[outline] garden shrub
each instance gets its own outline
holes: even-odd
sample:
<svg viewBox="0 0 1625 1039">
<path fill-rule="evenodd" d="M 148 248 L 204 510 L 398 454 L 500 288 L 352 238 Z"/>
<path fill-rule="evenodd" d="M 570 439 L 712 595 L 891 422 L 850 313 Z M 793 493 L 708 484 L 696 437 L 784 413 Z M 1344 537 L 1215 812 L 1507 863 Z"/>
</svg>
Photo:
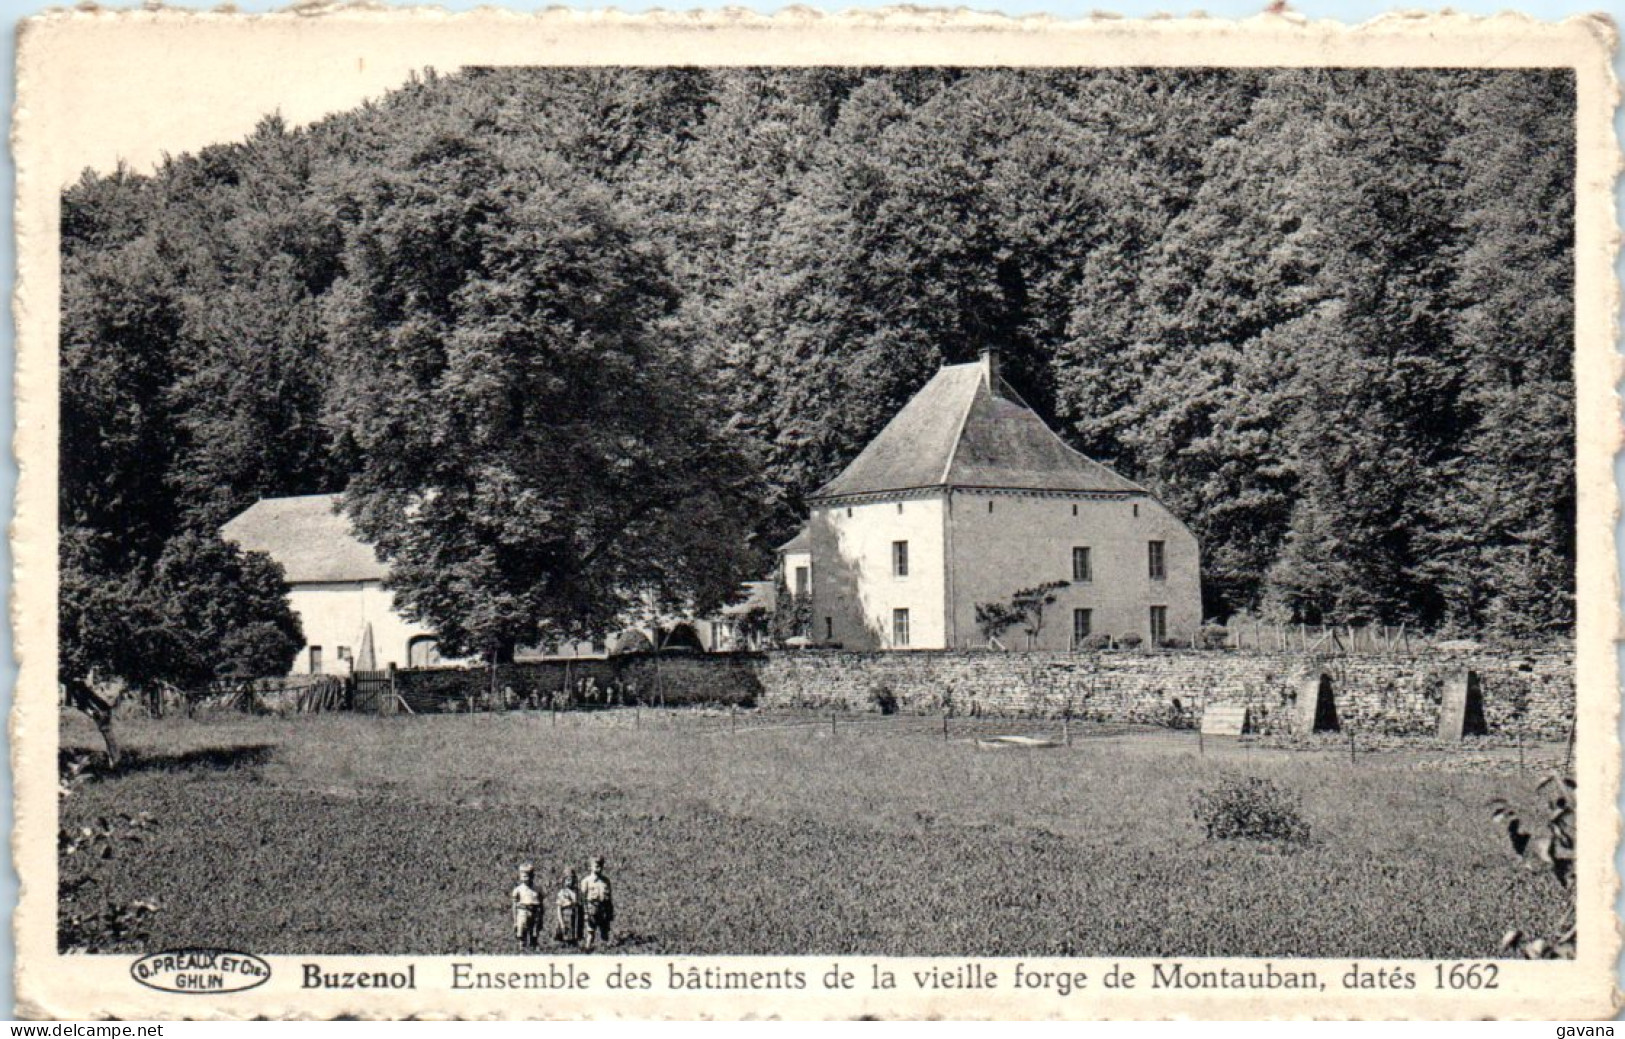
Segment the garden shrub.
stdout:
<svg viewBox="0 0 1625 1039">
<path fill-rule="evenodd" d="M 1158 644 L 1160 648 L 1167 649 L 1185 649 L 1190 648 L 1190 644 L 1187 640 L 1177 637 L 1165 637 Z"/>
<path fill-rule="evenodd" d="M 59 758 L 59 799 L 58 860 L 59 892 L 57 934 L 60 953 L 127 953 L 142 950 L 150 937 L 149 924 L 159 908 L 150 901 L 121 899 L 107 894 L 111 873 L 121 867 L 122 853 L 146 839 L 158 827 L 150 813 L 138 811 L 82 818 L 83 813 L 68 811 L 70 798 L 91 772 L 91 759 L 85 755 L 68 754 Z"/>
<path fill-rule="evenodd" d="M 1491 801 L 1493 822 L 1505 829 L 1514 854 L 1530 870 L 1550 876 L 1563 890 L 1567 906 L 1558 933 L 1532 937 L 1521 929 L 1510 930 L 1501 941 L 1503 951 L 1515 951 L 1529 959 L 1573 959 L 1576 954 L 1577 916 L 1575 865 L 1576 859 L 1576 783 L 1570 776 L 1550 776 L 1538 785 L 1548 798 L 1545 833 L 1525 828 L 1516 809 L 1502 797 Z"/>
<path fill-rule="evenodd" d="M 1220 649 L 1225 648 L 1229 635 L 1228 629 L 1224 625 L 1218 624 L 1207 624 L 1202 627 L 1199 637 L 1202 648 L 1211 649 Z"/>
<path fill-rule="evenodd" d="M 1120 646 L 1126 648 L 1135 648 L 1141 645 L 1143 641 L 1143 637 L 1136 633 L 1130 632 L 1119 637 L 1117 641 Z"/>
<path fill-rule="evenodd" d="M 1207 839 L 1244 839 L 1303 844 L 1309 841 L 1311 827 L 1302 816 L 1300 798 L 1288 789 L 1264 777 L 1225 775 L 1218 787 L 1200 791 L 1193 800 L 1194 817 L 1203 826 Z"/>
<path fill-rule="evenodd" d="M 1111 636 L 1102 633 L 1100 634 L 1093 634 L 1084 638 L 1080 644 L 1082 649 L 1091 650 L 1099 650 L 1111 647 Z"/>
</svg>

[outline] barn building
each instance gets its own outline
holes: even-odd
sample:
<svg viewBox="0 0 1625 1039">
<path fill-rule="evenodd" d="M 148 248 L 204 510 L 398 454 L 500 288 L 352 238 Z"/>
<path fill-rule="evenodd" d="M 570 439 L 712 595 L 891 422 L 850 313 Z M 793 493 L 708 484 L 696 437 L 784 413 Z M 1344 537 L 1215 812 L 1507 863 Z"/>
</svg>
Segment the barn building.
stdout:
<svg viewBox="0 0 1625 1039">
<path fill-rule="evenodd" d="M 370 546 L 359 539 L 338 507 L 338 494 L 262 499 L 223 526 L 222 537 L 246 550 L 265 552 L 282 565 L 290 590 L 290 607 L 300 619 L 307 643 L 292 666 L 291 674 L 346 674 L 350 672 L 463 664 L 467 662 L 442 658 L 433 630 L 405 618 L 395 607 L 393 594 L 383 586 L 387 568 Z M 598 658 L 660 646 L 665 650 L 717 651 L 752 648 L 761 640 L 746 623 L 754 610 L 772 613 L 774 596 L 772 581 L 743 584 L 739 603 L 725 608 L 714 618 L 665 617 L 598 639 L 516 649 L 515 660 Z"/>
<path fill-rule="evenodd" d="M 1150 643 L 1195 636 L 1202 621 L 1198 545 L 1192 531 L 1144 488 L 1067 446 L 1000 376 L 997 353 L 985 353 L 979 362 L 942 367 L 841 474 L 811 495 L 808 531 L 780 549 L 781 565 L 792 590 L 797 548 L 806 551 L 811 581 L 813 638 L 853 649 L 937 649 L 987 646 L 975 614 L 979 603 L 1007 603 L 1019 589 L 1065 580 L 1036 637 L 1012 628 L 1001 639 L 1010 648 L 1071 649 L 1093 634 L 1136 635 Z"/>
<path fill-rule="evenodd" d="M 262 499 L 223 526 L 222 537 L 245 550 L 265 552 L 282 565 L 290 590 L 290 606 L 301 621 L 307 644 L 293 665 L 292 674 L 338 674 L 441 663 L 433 632 L 404 618 L 394 607 L 393 594 L 382 586 L 387 570 L 371 548 L 354 534 L 347 517 L 337 510 L 337 494 Z"/>
</svg>

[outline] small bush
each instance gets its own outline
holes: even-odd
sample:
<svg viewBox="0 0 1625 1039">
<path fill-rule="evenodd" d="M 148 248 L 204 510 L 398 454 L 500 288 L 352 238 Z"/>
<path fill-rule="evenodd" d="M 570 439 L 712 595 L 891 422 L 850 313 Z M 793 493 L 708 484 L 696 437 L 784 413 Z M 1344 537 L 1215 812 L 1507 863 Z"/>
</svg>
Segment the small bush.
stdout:
<svg viewBox="0 0 1625 1039">
<path fill-rule="evenodd" d="M 1086 650 L 1099 650 L 1111 647 L 1111 636 L 1104 634 L 1093 634 L 1084 638 L 1080 643 L 1080 647 Z"/>
<path fill-rule="evenodd" d="M 897 713 L 899 704 L 895 692 L 887 685 L 883 683 L 871 688 L 869 696 L 871 705 L 884 715 L 893 715 Z"/>
<path fill-rule="evenodd" d="M 1144 640 L 1139 634 L 1131 632 L 1119 637 L 1117 641 L 1120 646 L 1124 648 L 1136 648 L 1142 644 Z"/>
<path fill-rule="evenodd" d="M 1193 711 L 1185 705 L 1177 697 L 1172 699 L 1163 715 L 1162 722 L 1167 728 L 1179 730 L 1192 730 L 1197 727 L 1198 719 Z"/>
<path fill-rule="evenodd" d="M 1207 624 L 1202 627 L 1199 638 L 1203 648 L 1210 649 L 1220 649 L 1225 647 L 1229 636 L 1228 629 L 1222 624 Z"/>
<path fill-rule="evenodd" d="M 1157 644 L 1164 649 L 1186 649 L 1190 648 L 1190 644 L 1187 640 L 1177 637 L 1165 637 Z"/>
<path fill-rule="evenodd" d="M 1308 843 L 1311 827 L 1302 817 L 1300 800 L 1294 793 L 1266 778 L 1254 776 L 1227 776 L 1217 788 L 1200 791 L 1193 800 L 1194 817 L 1203 827 L 1208 839 L 1240 839 L 1284 842 L 1297 844 Z"/>
</svg>

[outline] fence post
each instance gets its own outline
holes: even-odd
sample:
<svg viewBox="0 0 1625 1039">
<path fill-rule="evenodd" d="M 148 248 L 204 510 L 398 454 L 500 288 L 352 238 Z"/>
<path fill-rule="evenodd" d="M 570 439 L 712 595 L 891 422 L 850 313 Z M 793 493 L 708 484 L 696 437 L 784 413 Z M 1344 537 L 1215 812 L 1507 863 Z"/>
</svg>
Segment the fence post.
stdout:
<svg viewBox="0 0 1625 1039">
<path fill-rule="evenodd" d="M 831 711 L 830 715 L 831 733 L 834 738 L 837 734 L 837 721 L 835 712 Z"/>
<path fill-rule="evenodd" d="M 1205 734 L 1199 723 L 1198 729 L 1199 755 L 1205 755 Z"/>
<path fill-rule="evenodd" d="M 942 729 L 944 742 L 949 740 L 949 718 L 948 713 L 944 710 L 942 717 Z"/>
<path fill-rule="evenodd" d="M 730 704 L 730 728 L 732 732 L 737 732 L 737 708 Z"/>
<path fill-rule="evenodd" d="M 1064 743 L 1069 748 L 1072 744 L 1070 732 L 1069 716 L 1063 716 L 1063 731 Z"/>
<path fill-rule="evenodd" d="M 1525 770 L 1525 761 L 1522 724 L 1516 726 L 1515 733 L 1518 755 L 1519 768 L 1520 772 Z"/>
<path fill-rule="evenodd" d="M 1348 731 L 1349 739 L 1349 746 L 1351 765 L 1357 763 L 1356 756 L 1356 749 L 1354 728 L 1350 727 Z"/>
</svg>

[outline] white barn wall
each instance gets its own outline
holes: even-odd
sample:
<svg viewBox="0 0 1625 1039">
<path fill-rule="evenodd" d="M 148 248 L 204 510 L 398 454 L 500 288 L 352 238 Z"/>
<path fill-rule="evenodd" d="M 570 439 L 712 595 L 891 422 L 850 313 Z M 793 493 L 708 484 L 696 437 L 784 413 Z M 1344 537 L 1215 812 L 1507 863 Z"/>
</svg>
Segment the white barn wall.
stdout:
<svg viewBox="0 0 1625 1039">
<path fill-rule="evenodd" d="M 949 521 L 953 567 L 949 585 L 955 606 L 950 636 L 953 648 L 979 647 L 984 641 L 975 621 L 976 603 L 1007 602 L 1015 591 L 1054 581 L 1072 579 L 1072 547 L 1090 547 L 1092 580 L 1059 590 L 1056 603 L 1045 610 L 1043 629 L 1034 648 L 1064 650 L 1071 648 L 1073 608 L 1091 608 L 1093 632 L 1120 636 L 1131 632 L 1149 640 L 1150 606 L 1167 606 L 1167 635 L 1190 639 L 1202 621 L 1198 545 L 1193 533 L 1161 504 L 1148 496 L 1093 497 L 957 490 L 951 495 Z M 1165 579 L 1149 578 L 1148 541 L 1165 542 Z M 1026 633 L 1014 627 L 1002 639 L 1009 647 L 1026 647 Z"/>
<path fill-rule="evenodd" d="M 352 655 L 358 652 L 364 626 L 371 623 L 375 664 L 380 669 L 408 666 L 407 645 L 413 637 L 432 635 L 432 630 L 411 623 L 394 610 L 393 594 L 376 581 L 308 583 L 292 585 L 289 596 L 290 605 L 301 621 L 306 643 L 292 669 L 293 674 L 310 674 L 310 646 L 322 646 L 323 673 L 342 674 L 350 672 L 350 663 L 338 660 L 338 647 L 347 647 Z"/>
</svg>

